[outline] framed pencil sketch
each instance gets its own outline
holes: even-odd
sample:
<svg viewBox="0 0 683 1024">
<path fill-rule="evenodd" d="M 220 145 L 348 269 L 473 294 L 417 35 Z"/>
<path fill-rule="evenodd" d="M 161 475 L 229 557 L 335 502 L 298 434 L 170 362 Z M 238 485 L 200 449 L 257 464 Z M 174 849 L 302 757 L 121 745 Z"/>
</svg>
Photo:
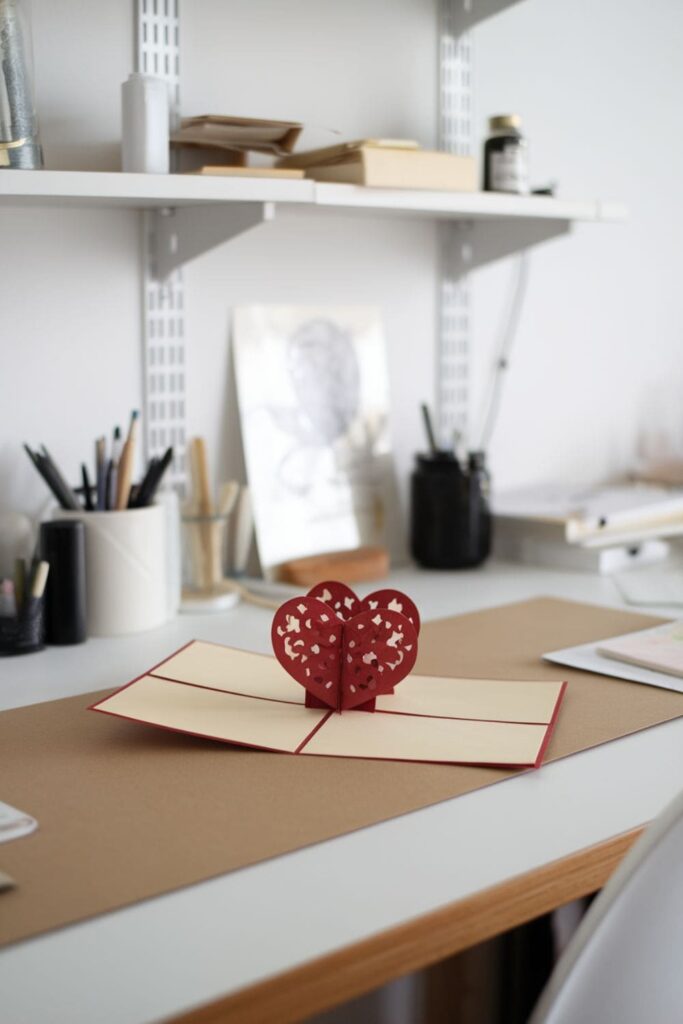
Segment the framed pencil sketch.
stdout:
<svg viewBox="0 0 683 1024">
<path fill-rule="evenodd" d="M 293 558 L 384 543 L 388 503 L 392 492 L 393 476 L 389 434 L 389 394 L 385 347 L 379 311 L 371 307 L 249 306 L 234 310 L 234 348 L 241 426 L 262 570 L 271 576 L 276 565 Z"/>
</svg>

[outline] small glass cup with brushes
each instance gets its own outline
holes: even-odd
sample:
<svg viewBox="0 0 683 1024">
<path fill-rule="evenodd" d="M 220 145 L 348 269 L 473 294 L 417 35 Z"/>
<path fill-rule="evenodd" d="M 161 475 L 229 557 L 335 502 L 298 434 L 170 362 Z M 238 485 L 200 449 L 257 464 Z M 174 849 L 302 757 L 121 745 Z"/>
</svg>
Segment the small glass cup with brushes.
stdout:
<svg viewBox="0 0 683 1024">
<path fill-rule="evenodd" d="M 221 486 L 218 503 L 214 502 L 210 485 L 206 445 L 203 438 L 197 437 L 190 440 L 189 456 L 193 494 L 183 510 L 183 524 L 184 586 L 181 607 L 184 612 L 222 611 L 234 606 L 240 599 L 239 590 L 232 581 L 225 578 L 225 572 L 228 526 L 237 501 L 240 489 L 238 484 L 232 481 Z"/>
</svg>

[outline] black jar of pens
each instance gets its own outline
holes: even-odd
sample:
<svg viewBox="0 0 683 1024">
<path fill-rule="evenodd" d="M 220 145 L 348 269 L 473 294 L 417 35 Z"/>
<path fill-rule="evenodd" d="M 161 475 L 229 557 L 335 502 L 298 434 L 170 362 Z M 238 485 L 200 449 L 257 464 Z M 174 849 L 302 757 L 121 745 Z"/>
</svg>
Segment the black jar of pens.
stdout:
<svg viewBox="0 0 683 1024">
<path fill-rule="evenodd" d="M 21 572 L 18 576 L 12 594 L 13 607 L 10 614 L 0 616 L 0 656 L 25 654 L 43 650 L 45 637 L 44 619 L 45 601 L 45 589 L 50 565 L 45 561 L 35 561 L 27 574 L 23 565 L 23 560 L 19 559 L 21 566 Z"/>
<path fill-rule="evenodd" d="M 482 453 L 470 453 L 468 467 L 464 468 L 452 452 L 437 450 L 427 454 L 418 454 L 411 482 L 411 550 L 416 561 L 425 568 L 450 569 L 474 567 L 482 563 L 489 555 L 491 543 L 491 517 L 488 499 L 488 475 Z"/>
</svg>

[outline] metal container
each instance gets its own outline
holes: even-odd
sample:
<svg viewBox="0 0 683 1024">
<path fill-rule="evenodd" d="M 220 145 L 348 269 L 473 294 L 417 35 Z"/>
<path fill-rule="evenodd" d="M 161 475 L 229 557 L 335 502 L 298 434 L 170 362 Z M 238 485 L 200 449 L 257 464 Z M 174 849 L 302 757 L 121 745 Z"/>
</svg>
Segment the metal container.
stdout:
<svg viewBox="0 0 683 1024">
<path fill-rule="evenodd" d="M 34 96 L 32 41 L 29 7 L 27 0 L 0 0 L 0 168 L 12 168 L 35 169 L 43 167 L 43 156 L 39 138 Z"/>
</svg>

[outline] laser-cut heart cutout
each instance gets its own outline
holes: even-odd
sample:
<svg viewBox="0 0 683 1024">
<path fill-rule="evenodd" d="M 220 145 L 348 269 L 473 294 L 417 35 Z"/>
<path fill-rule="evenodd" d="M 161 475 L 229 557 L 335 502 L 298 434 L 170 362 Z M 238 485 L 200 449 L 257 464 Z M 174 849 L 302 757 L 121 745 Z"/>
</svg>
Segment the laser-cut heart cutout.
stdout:
<svg viewBox="0 0 683 1024">
<path fill-rule="evenodd" d="M 342 618 L 346 621 L 361 611 L 382 608 L 398 612 L 406 616 L 419 634 L 420 626 L 420 617 L 417 607 L 409 597 L 400 591 L 390 588 L 385 588 L 375 591 L 361 600 L 347 584 L 336 581 L 326 581 L 315 585 L 309 590 L 307 596 L 317 598 L 325 602 Z"/>
<path fill-rule="evenodd" d="M 369 710 L 374 709 L 374 699 L 380 694 L 391 694 L 394 688 L 413 668 L 417 654 L 417 629 L 406 615 L 385 607 L 363 608 L 345 620 L 335 609 L 319 598 L 308 595 L 289 600 L 275 613 L 271 634 L 275 655 L 289 674 L 307 690 L 307 706 L 327 706 L 339 711 L 365 706 Z M 327 589 L 332 598 L 342 596 L 342 590 L 331 591 L 328 583 Z M 361 604 L 349 588 L 345 588 L 355 601 Z"/>
</svg>

